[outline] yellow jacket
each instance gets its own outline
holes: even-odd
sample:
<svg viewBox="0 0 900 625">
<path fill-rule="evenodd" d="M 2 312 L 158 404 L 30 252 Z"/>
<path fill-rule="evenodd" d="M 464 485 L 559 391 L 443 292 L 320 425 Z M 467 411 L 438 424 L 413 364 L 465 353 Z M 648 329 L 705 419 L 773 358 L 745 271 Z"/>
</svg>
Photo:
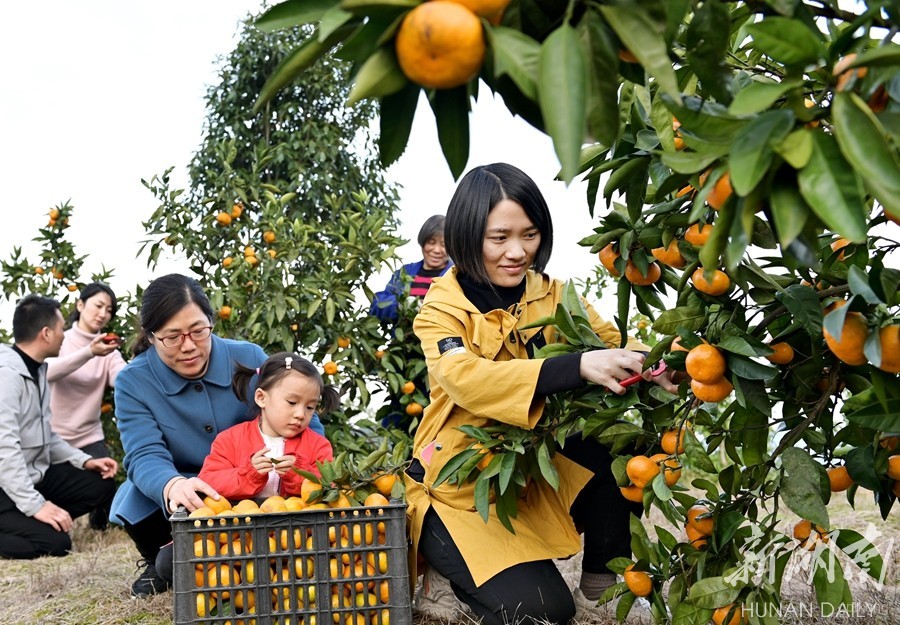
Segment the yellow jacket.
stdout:
<svg viewBox="0 0 900 625">
<path fill-rule="evenodd" d="M 410 537 L 415 551 L 426 511 L 433 507 L 450 532 L 478 586 L 501 571 L 521 562 L 568 557 L 580 551 L 581 541 L 568 512 L 574 500 L 593 473 L 557 453 L 553 460 L 561 478 L 558 492 L 541 480 L 528 487 L 518 505 L 518 516 L 511 520 L 515 535 L 502 526 L 492 506 L 487 524 L 474 509 L 474 483 L 432 485 L 445 462 L 471 445 L 472 439 L 455 428 L 465 424 L 483 427 L 498 422 L 531 429 L 543 414 L 544 398 L 533 398 L 542 361 L 529 359 L 525 344 L 542 331 L 548 344 L 562 341 L 554 327 L 518 329 L 555 312 L 564 284 L 534 271 L 527 272 L 525 292 L 515 313 L 495 309 L 484 315 L 463 296 L 455 267 L 432 285 L 414 322 L 414 330 L 422 344 L 429 375 L 431 401 L 416 432 L 412 453 L 426 469 L 423 484 L 406 477 Z M 587 305 L 591 325 L 605 343 L 617 347 L 621 336 L 614 325 L 604 321 Z M 636 350 L 647 348 L 631 339 L 625 347 Z M 429 453 L 421 453 L 430 444 Z"/>
</svg>

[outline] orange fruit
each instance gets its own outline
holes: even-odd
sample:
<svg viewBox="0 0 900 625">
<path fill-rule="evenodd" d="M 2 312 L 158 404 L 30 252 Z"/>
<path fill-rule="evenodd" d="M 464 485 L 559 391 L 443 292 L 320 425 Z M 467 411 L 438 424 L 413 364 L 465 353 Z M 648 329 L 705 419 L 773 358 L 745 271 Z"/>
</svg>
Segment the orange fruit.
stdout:
<svg viewBox="0 0 900 625">
<path fill-rule="evenodd" d="M 830 334 L 823 324 L 823 333 L 828 347 L 837 358 L 849 365 L 861 365 L 867 363 L 867 358 L 864 353 L 864 346 L 869 334 L 865 319 L 861 313 L 851 312 L 846 315 L 841 334 L 839 339 Z"/>
<path fill-rule="evenodd" d="M 675 336 L 670 346 L 670 352 L 676 351 L 680 351 L 689 352 L 690 350 L 682 345 L 680 336 Z"/>
<path fill-rule="evenodd" d="M 900 481 L 894 481 L 891 486 L 891 490 L 895 497 L 899 498 L 900 500 Z"/>
<path fill-rule="evenodd" d="M 502 13 L 509 4 L 511 0 L 452 0 L 464 6 L 477 15 L 486 18 L 490 18 Z"/>
<path fill-rule="evenodd" d="M 408 395 L 415 392 L 415 384 L 411 381 L 406 381 L 401 389 L 403 393 Z"/>
<path fill-rule="evenodd" d="M 702 401 L 712 403 L 716 403 L 723 400 L 730 394 L 733 389 L 732 384 L 724 377 L 717 382 L 710 384 L 700 382 L 696 380 L 691 380 L 691 388 L 696 398 Z"/>
<path fill-rule="evenodd" d="M 701 246 L 705 244 L 714 228 L 711 224 L 706 224 L 702 226 L 698 223 L 693 225 L 686 229 L 684 236 L 684 239 L 695 246 Z"/>
<path fill-rule="evenodd" d="M 849 489 L 853 482 L 852 478 L 850 477 L 846 466 L 842 465 L 843 466 L 834 467 L 827 469 L 827 473 L 830 485 L 831 492 L 841 492 Z"/>
<path fill-rule="evenodd" d="M 616 269 L 615 264 L 616 259 L 620 256 L 618 252 L 614 250 L 612 242 L 600 250 L 598 256 L 601 263 L 608 272 L 614 277 L 620 277 L 620 272 Z"/>
<path fill-rule="evenodd" d="M 661 270 L 658 264 L 654 262 L 648 265 L 646 274 L 641 272 L 637 265 L 630 261 L 626 263 L 625 276 L 626 280 L 635 285 L 644 286 L 650 285 L 658 281 L 661 276 Z"/>
<path fill-rule="evenodd" d="M 841 237 L 836 240 L 830 244 L 830 247 L 833 252 L 837 252 L 837 251 L 842 250 L 851 244 L 851 241 L 845 238 Z M 838 256 L 838 260 L 842 261 L 845 259 L 845 255 L 843 251 L 840 251 L 840 253 Z"/>
<path fill-rule="evenodd" d="M 277 495 L 273 495 L 265 499 L 259 506 L 261 512 L 287 512 L 286 500 L 281 496 Z"/>
<path fill-rule="evenodd" d="M 380 475 L 374 479 L 372 483 L 379 493 L 386 497 L 390 497 L 393 490 L 394 485 L 398 479 L 396 475 L 388 473 Z"/>
<path fill-rule="evenodd" d="M 235 219 L 240 217 L 244 209 L 243 204 L 239 201 L 234 203 L 231 209 L 230 216 Z"/>
<path fill-rule="evenodd" d="M 868 67 L 860 67 L 852 69 L 847 68 L 857 57 L 857 53 L 850 53 L 838 60 L 833 67 L 832 74 L 837 78 L 836 87 L 836 91 L 843 91 L 847 89 L 848 83 L 855 79 L 862 79 L 867 75 Z"/>
<path fill-rule="evenodd" d="M 74 292 L 78 290 L 78 286 L 74 284 L 71 284 L 67 285 L 67 290 L 71 292 Z"/>
<path fill-rule="evenodd" d="M 345 493 L 341 492 L 338 497 L 338 498 L 328 504 L 332 508 L 348 508 L 352 507 L 352 503 Z"/>
<path fill-rule="evenodd" d="M 881 362 L 879 369 L 891 373 L 900 373 L 900 324 L 891 324 L 880 329 L 879 336 L 881 347 Z"/>
<path fill-rule="evenodd" d="M 686 146 L 684 139 L 680 136 L 676 135 L 673 139 L 674 146 L 677 151 L 683 150 Z"/>
<path fill-rule="evenodd" d="M 277 254 L 276 250 L 272 249 L 268 249 L 266 252 L 269 257 L 273 259 L 276 258 Z"/>
<path fill-rule="evenodd" d="M 231 266 L 233 262 L 233 258 L 229 256 L 227 257 L 226 257 L 222 260 L 222 264 L 224 268 L 227 268 Z"/>
<path fill-rule="evenodd" d="M 900 455 L 893 455 L 888 458 L 887 476 L 892 479 L 896 480 L 900 480 Z"/>
<path fill-rule="evenodd" d="M 620 487 L 620 490 L 623 496 L 628 500 L 633 502 L 640 503 L 643 501 L 643 490 L 635 485 L 632 484 L 626 487 Z"/>
<path fill-rule="evenodd" d="M 36 266 L 38 267 L 34 267 L 34 273 L 37 275 L 42 275 L 46 272 L 45 271 L 42 267 Z"/>
<path fill-rule="evenodd" d="M 376 360 L 381 360 L 384 356 L 386 352 L 380 349 L 375 351 L 374 356 Z"/>
<path fill-rule="evenodd" d="M 826 530 L 822 527 L 818 525 L 813 526 L 809 520 L 803 519 L 795 524 L 792 532 L 794 538 L 800 541 L 800 547 L 804 548 L 811 551 L 815 549 L 818 542 L 826 543 L 830 540 Z"/>
<path fill-rule="evenodd" d="M 62 280 L 64 277 L 64 273 L 60 270 L 59 270 L 54 267 L 52 270 L 52 274 L 54 278 L 58 280 Z"/>
<path fill-rule="evenodd" d="M 212 510 L 214 514 L 218 514 L 224 511 L 231 510 L 232 508 L 231 504 L 226 498 L 221 496 L 217 501 L 210 496 L 206 496 L 203 500 L 205 506 Z"/>
<path fill-rule="evenodd" d="M 482 443 L 478 442 L 473 445 L 473 448 L 479 450 L 482 456 L 481 460 L 477 463 L 476 467 L 481 471 L 485 471 L 490 463 L 494 457 L 494 453 L 486 449 L 484 449 Z"/>
<path fill-rule="evenodd" d="M 891 451 L 895 450 L 900 444 L 900 437 L 896 436 L 889 436 L 881 439 L 879 442 L 880 447 L 887 449 Z"/>
<path fill-rule="evenodd" d="M 677 244 L 677 240 L 673 239 L 666 247 L 653 248 L 650 253 L 660 262 L 670 267 L 677 268 L 682 268 L 687 264 L 679 249 Z"/>
<path fill-rule="evenodd" d="M 671 487 L 680 479 L 681 473 L 681 467 L 677 460 L 669 457 L 664 452 L 650 457 L 650 459 L 658 465 L 663 473 L 664 479 L 667 486 Z"/>
<path fill-rule="evenodd" d="M 52 208 L 48 213 L 49 218 L 55 220 L 59 218 L 61 213 L 60 213 L 59 209 L 55 208 Z"/>
<path fill-rule="evenodd" d="M 252 267 L 257 265 L 259 262 L 258 258 L 254 255 L 250 255 L 252 256 L 245 256 L 245 262 Z"/>
<path fill-rule="evenodd" d="M 259 505 L 251 499 L 242 499 L 231 507 L 233 511 L 242 515 L 245 514 L 253 514 L 259 512 Z"/>
<path fill-rule="evenodd" d="M 638 63 L 638 59 L 634 56 L 632 52 L 626 48 L 620 48 L 617 53 L 618 58 L 622 61 L 626 63 Z"/>
<path fill-rule="evenodd" d="M 685 533 L 689 543 L 696 549 L 704 549 L 708 544 L 708 535 L 701 532 L 692 526 L 688 525 L 685 528 Z"/>
<path fill-rule="evenodd" d="M 693 192 L 695 187 L 689 184 L 683 187 L 676 193 L 676 197 L 679 198 L 689 194 Z"/>
<path fill-rule="evenodd" d="M 629 565 L 625 570 L 623 574 L 624 580 L 629 590 L 638 597 L 645 597 L 651 594 L 653 588 L 650 576 L 645 571 L 633 571 L 633 565 Z"/>
<path fill-rule="evenodd" d="M 364 501 L 364 506 L 380 506 L 389 505 L 389 500 L 383 494 L 376 492 L 368 495 Z"/>
<path fill-rule="evenodd" d="M 702 505 L 695 505 L 690 508 L 686 515 L 686 526 L 692 528 L 701 534 L 707 536 L 712 535 L 714 528 L 714 518 L 711 516 L 698 519 L 697 517 L 709 514 L 710 510 L 706 507 Z"/>
<path fill-rule="evenodd" d="M 219 212 L 215 218 L 219 225 L 226 226 L 230 225 L 232 222 L 232 217 L 229 213 L 225 212 Z"/>
<path fill-rule="evenodd" d="M 106 414 L 112 411 L 113 407 L 114 406 L 110 403 L 103 403 L 101 406 L 101 414 Z"/>
<path fill-rule="evenodd" d="M 768 345 L 774 352 L 766 357 L 769 361 L 775 364 L 785 365 L 791 362 L 794 357 L 794 351 L 791 345 L 785 342 L 779 342 Z"/>
<path fill-rule="evenodd" d="M 270 230 L 263 232 L 263 240 L 267 243 L 271 243 L 275 241 L 276 240 L 276 236 L 274 232 Z"/>
<path fill-rule="evenodd" d="M 342 348 L 346 348 L 350 346 L 352 340 L 348 337 L 343 336 L 339 337 L 338 337 L 337 341 L 338 347 Z"/>
<path fill-rule="evenodd" d="M 712 345 L 702 344 L 690 350 L 685 360 L 686 371 L 691 378 L 705 384 L 712 384 L 723 378 L 726 368 L 726 361 L 720 350 Z"/>
<path fill-rule="evenodd" d="M 406 407 L 405 411 L 407 415 L 415 417 L 421 415 L 424 409 L 422 405 L 416 402 L 410 402 Z"/>
<path fill-rule="evenodd" d="M 323 368 L 325 374 L 329 375 L 333 375 L 337 373 L 338 369 L 337 365 L 334 361 L 326 362 Z"/>
<path fill-rule="evenodd" d="M 718 211 L 733 194 L 733 189 L 730 180 L 730 174 L 726 171 L 717 181 L 712 190 L 707 196 L 706 201 L 713 209 Z"/>
<path fill-rule="evenodd" d="M 665 431 L 661 439 L 661 447 L 666 454 L 680 454 L 684 453 L 684 428 L 678 430 L 672 429 Z"/>
<path fill-rule="evenodd" d="M 691 278 L 694 288 L 703 293 L 713 296 L 718 296 L 724 294 L 729 290 L 731 285 L 730 280 L 726 273 L 717 269 L 713 270 L 712 275 L 712 280 L 707 280 L 703 267 L 698 267 L 693 273 Z"/>
<path fill-rule="evenodd" d="M 218 318 L 225 320 L 230 319 L 232 312 L 232 308 L 227 305 L 223 305 L 218 312 Z"/>
<path fill-rule="evenodd" d="M 633 484 L 642 490 L 660 471 L 660 468 L 658 464 L 645 455 L 635 455 L 626 463 L 626 473 Z"/>
<path fill-rule="evenodd" d="M 714 612 L 712 616 L 712 622 L 716 625 L 739 625 L 742 623 L 747 621 L 743 614 L 743 608 L 732 603 L 718 608 Z M 731 611 L 731 618 L 727 617 Z"/>
<path fill-rule="evenodd" d="M 300 497 L 307 506 L 314 502 L 310 498 L 313 492 L 322 490 L 322 485 L 309 479 L 304 479 L 301 485 Z"/>
<path fill-rule="evenodd" d="M 395 46 L 398 62 L 403 73 L 411 81 L 427 88 L 440 89 L 450 89 L 467 83 L 476 77 L 483 63 L 485 52 L 483 28 L 480 19 L 470 10 L 460 4 L 446 0 L 433 0 L 416 6 L 403 19 L 395 39 Z"/>
</svg>

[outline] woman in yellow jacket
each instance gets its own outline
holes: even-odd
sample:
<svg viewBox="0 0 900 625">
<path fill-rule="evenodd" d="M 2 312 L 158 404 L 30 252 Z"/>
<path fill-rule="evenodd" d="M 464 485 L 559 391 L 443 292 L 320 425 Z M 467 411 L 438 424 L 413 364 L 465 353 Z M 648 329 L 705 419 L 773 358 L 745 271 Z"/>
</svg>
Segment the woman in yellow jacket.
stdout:
<svg viewBox="0 0 900 625">
<path fill-rule="evenodd" d="M 474 484 L 432 486 L 444 463 L 474 442 L 457 428 L 462 425 L 487 426 L 498 422 L 525 428 L 534 427 L 541 416 L 547 395 L 576 388 L 587 383 L 602 385 L 619 394 L 626 390 L 617 382 L 642 370 L 644 345 L 630 340 L 624 349 L 606 349 L 539 360 L 532 359 L 535 348 L 558 339 L 553 328 L 521 329 L 539 318 L 554 314 L 564 284 L 543 274 L 552 249 L 552 224 L 547 204 L 534 182 L 518 168 L 502 163 L 472 169 L 461 181 L 449 205 L 445 227 L 446 249 L 457 264 L 431 287 L 413 327 L 422 344 L 430 379 L 431 399 L 415 437 L 412 463 L 406 477 L 412 545 L 430 566 L 416 605 L 435 616 L 452 617 L 433 608 L 452 608 L 457 597 L 486 625 L 530 619 L 564 624 L 579 611 L 590 611 L 604 589 L 616 581 L 605 565 L 611 558 L 630 555 L 629 514 L 642 508 L 622 498 L 610 471 L 611 454 L 593 439 L 582 440 L 580 434 L 570 437 L 553 460 L 561 478 L 558 491 L 545 482 L 534 483 L 519 504 L 513 534 L 503 527 L 492 508 L 487 524 L 474 509 Z M 582 548 L 576 525 L 585 531 L 582 579 L 573 595 L 551 559 L 573 556 Z M 620 333 L 589 308 L 592 326 L 605 343 L 619 345 Z M 672 391 L 677 389 L 666 372 L 653 380 Z M 444 578 L 449 579 L 453 597 L 449 595 Z"/>
</svg>

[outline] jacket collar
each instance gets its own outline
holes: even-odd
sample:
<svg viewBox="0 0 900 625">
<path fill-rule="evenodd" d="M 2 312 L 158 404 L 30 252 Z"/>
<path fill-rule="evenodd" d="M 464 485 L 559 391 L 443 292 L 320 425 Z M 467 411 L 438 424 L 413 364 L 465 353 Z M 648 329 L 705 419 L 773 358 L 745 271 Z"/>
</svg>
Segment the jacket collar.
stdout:
<svg viewBox="0 0 900 625">
<path fill-rule="evenodd" d="M 211 344 L 209 358 L 209 365 L 206 372 L 201 378 L 189 379 L 182 377 L 162 362 L 152 345 L 145 353 L 151 370 L 166 395 L 175 395 L 182 391 L 187 385 L 198 382 L 206 383 L 222 387 L 230 387 L 233 372 L 233 368 L 227 356 L 227 350 L 224 340 L 214 334 L 210 336 Z"/>
<path fill-rule="evenodd" d="M 451 266 L 440 280 L 436 280 L 429 291 L 428 298 L 430 302 L 450 305 L 476 315 L 481 314 L 475 305 L 465 298 L 457 278 L 458 270 L 457 266 Z M 539 273 L 532 270 L 528 270 L 525 277 L 526 281 L 526 287 L 523 297 L 526 303 L 541 299 L 549 293 L 551 288 L 551 279 L 543 273 Z"/>
</svg>

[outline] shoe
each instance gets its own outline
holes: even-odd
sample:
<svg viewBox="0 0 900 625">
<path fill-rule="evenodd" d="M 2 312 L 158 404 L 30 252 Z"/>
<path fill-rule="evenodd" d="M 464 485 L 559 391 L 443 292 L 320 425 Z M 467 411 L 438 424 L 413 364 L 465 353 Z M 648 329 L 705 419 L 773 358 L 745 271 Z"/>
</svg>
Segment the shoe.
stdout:
<svg viewBox="0 0 900 625">
<path fill-rule="evenodd" d="M 593 600 L 586 598 L 580 588 L 576 587 L 573 591 L 573 597 L 576 609 L 575 620 L 581 622 L 601 622 L 608 623 L 616 621 L 616 614 L 617 600 L 613 599 L 602 604 L 598 604 L 598 600 Z M 646 625 L 653 622 L 650 604 L 645 598 L 638 597 L 626 617 L 624 623 L 631 625 Z"/>
<path fill-rule="evenodd" d="M 106 509 L 102 508 L 96 508 L 89 513 L 89 525 L 91 529 L 102 531 L 108 530 L 108 514 Z"/>
<path fill-rule="evenodd" d="M 146 559 L 142 559 L 137 562 L 138 568 L 144 566 L 143 570 L 132 586 L 131 593 L 132 597 L 144 597 L 164 592 L 170 589 L 170 584 L 160 577 L 157 572 L 155 565 Z"/>
<path fill-rule="evenodd" d="M 436 619 L 445 620 L 456 620 L 464 614 L 471 614 L 471 610 L 456 597 L 448 579 L 436 571 L 433 567 L 429 566 L 424 573 L 422 581 L 416 594 L 414 605 L 417 612 Z"/>
</svg>

